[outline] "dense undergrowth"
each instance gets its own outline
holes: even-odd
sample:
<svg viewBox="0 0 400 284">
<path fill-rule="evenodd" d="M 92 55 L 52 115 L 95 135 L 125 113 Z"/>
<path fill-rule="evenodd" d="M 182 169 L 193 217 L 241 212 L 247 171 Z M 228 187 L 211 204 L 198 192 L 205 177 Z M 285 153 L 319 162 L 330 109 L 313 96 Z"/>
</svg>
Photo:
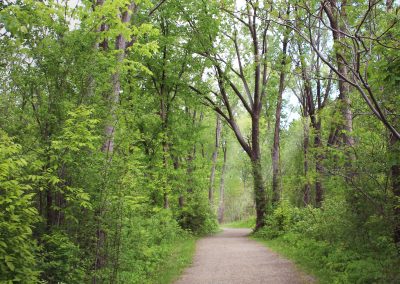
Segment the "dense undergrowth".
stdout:
<svg viewBox="0 0 400 284">
<path fill-rule="evenodd" d="M 307 207 L 302 209 L 290 205 L 286 202 L 281 203 L 266 220 L 267 226 L 255 233 L 255 237 L 265 243 L 274 250 L 293 260 L 308 272 L 316 276 L 321 283 L 396 283 L 400 282 L 399 259 L 391 235 L 390 226 L 381 218 L 372 216 L 362 224 L 355 224 L 350 209 L 342 200 L 327 200 L 323 209 Z"/>
</svg>

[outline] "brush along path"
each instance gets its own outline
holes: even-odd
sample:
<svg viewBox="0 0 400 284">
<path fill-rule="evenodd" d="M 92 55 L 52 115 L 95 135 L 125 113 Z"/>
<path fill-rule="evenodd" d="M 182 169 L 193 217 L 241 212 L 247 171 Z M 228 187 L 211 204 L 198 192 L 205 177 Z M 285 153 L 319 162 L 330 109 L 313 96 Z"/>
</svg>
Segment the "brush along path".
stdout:
<svg viewBox="0 0 400 284">
<path fill-rule="evenodd" d="M 234 284 L 239 283 L 243 284 L 247 283 L 251 284 L 260 283 L 282 284 L 312 283 L 314 282 L 312 278 L 297 270 L 291 261 L 286 260 L 255 241 L 247 237 L 251 230 L 249 229 L 224 229 L 222 233 L 199 240 L 197 245 L 196 252 L 192 266 L 186 270 L 176 284 Z"/>
</svg>

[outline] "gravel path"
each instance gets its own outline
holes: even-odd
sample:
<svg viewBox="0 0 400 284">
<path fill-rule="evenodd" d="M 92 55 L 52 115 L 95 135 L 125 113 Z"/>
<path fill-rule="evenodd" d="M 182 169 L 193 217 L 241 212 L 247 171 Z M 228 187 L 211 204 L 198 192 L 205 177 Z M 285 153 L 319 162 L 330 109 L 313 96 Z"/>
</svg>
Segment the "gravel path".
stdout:
<svg viewBox="0 0 400 284">
<path fill-rule="evenodd" d="M 264 246 L 246 237 L 252 231 L 249 229 L 224 229 L 222 233 L 199 240 L 197 244 L 196 252 L 192 266 L 186 270 L 176 284 L 234 284 L 238 283 L 245 284 L 265 283 L 278 284 L 288 283 L 292 284 L 303 283 L 314 283 L 312 278 L 297 270 L 293 264 L 289 261 L 284 259 Z"/>
</svg>

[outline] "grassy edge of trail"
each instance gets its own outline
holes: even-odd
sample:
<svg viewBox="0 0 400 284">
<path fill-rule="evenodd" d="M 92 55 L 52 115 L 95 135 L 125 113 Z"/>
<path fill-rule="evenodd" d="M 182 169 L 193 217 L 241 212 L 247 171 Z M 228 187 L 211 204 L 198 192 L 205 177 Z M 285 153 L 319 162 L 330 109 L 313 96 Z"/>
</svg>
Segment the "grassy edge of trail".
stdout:
<svg viewBox="0 0 400 284">
<path fill-rule="evenodd" d="M 189 237 L 188 238 L 175 242 L 170 254 L 159 266 L 159 269 L 153 274 L 153 278 L 151 283 L 157 283 L 161 284 L 172 283 L 178 279 L 186 268 L 192 263 L 196 245 L 197 237 Z"/>
<path fill-rule="evenodd" d="M 304 276 L 304 278 L 309 278 L 310 276 L 313 281 L 307 281 L 308 279 L 304 279 L 305 283 L 330 283 L 330 277 L 325 273 L 328 271 L 319 269 L 311 261 L 307 261 L 307 257 L 303 257 L 308 254 L 292 247 L 286 242 L 279 238 L 268 240 L 255 236 L 251 236 L 250 238 L 260 243 L 272 251 L 293 262 L 300 272 L 309 275 L 309 277 Z"/>
</svg>

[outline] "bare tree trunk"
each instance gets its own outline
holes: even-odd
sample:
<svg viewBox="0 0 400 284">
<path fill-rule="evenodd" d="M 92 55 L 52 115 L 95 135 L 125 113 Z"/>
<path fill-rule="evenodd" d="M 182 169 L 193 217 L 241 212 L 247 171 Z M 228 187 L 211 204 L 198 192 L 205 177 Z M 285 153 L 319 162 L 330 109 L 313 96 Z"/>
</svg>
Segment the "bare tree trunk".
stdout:
<svg viewBox="0 0 400 284">
<path fill-rule="evenodd" d="M 253 160 L 252 163 L 253 177 L 255 197 L 256 211 L 256 230 L 264 226 L 265 222 L 264 217 L 265 217 L 267 201 L 265 191 L 264 181 L 262 175 L 262 173 L 261 162 L 259 158 L 258 160 Z"/>
<path fill-rule="evenodd" d="M 114 147 L 115 125 L 117 121 L 116 112 L 118 104 L 119 104 L 121 88 L 120 76 L 120 72 L 116 71 L 112 76 L 112 92 L 108 99 L 109 105 L 109 110 L 110 118 L 107 124 L 105 130 L 105 136 L 106 138 L 102 148 L 103 152 L 106 152 L 109 157 L 113 153 Z M 127 43 L 125 38 L 121 34 L 117 36 L 115 44 L 115 48 L 118 52 L 117 57 L 117 64 L 122 64 L 125 57 L 125 51 Z M 121 19 L 122 23 L 130 23 L 132 13 L 136 6 L 133 2 L 127 7 L 127 11 L 123 12 Z"/>
<path fill-rule="evenodd" d="M 311 186 L 308 180 L 309 172 L 309 142 L 310 136 L 309 129 L 310 123 L 314 128 L 316 123 L 315 110 L 315 106 L 313 96 L 313 92 L 310 78 L 308 73 L 306 61 L 301 57 L 300 61 L 301 65 L 301 71 L 303 83 L 303 90 L 301 98 L 301 103 L 303 110 L 303 160 L 303 164 L 304 176 L 306 181 L 304 185 L 303 194 L 303 202 L 305 205 L 309 205 L 311 200 Z M 302 53 L 302 48 L 300 42 L 298 45 L 300 56 Z"/>
<path fill-rule="evenodd" d="M 390 151 L 395 161 L 391 168 L 392 190 L 395 197 L 394 212 L 395 223 L 394 234 L 394 240 L 400 255 L 400 208 L 399 204 L 400 196 L 400 165 L 398 159 L 400 156 L 400 141 L 393 135 L 391 135 L 390 140 L 390 146 L 391 150 Z"/>
<path fill-rule="evenodd" d="M 311 186 L 308 180 L 309 173 L 309 127 L 308 116 L 303 117 L 305 120 L 303 126 L 303 154 L 304 162 L 303 160 L 304 170 L 304 175 L 306 182 L 304 185 L 304 190 L 303 201 L 305 205 L 306 205 L 310 204 L 311 196 Z"/>
<path fill-rule="evenodd" d="M 393 2 L 395 1 L 392 0 L 387 0 L 386 3 L 386 7 L 388 12 L 392 10 L 393 6 Z"/>
<path fill-rule="evenodd" d="M 173 162 L 173 167 L 175 171 L 178 171 L 180 167 L 179 159 L 180 158 L 176 156 L 172 156 Z M 182 194 L 182 189 L 179 189 L 179 191 L 178 204 L 179 208 L 183 208 L 184 203 L 183 192 Z"/>
<path fill-rule="evenodd" d="M 187 163 L 187 170 L 188 184 L 187 193 L 189 193 L 189 194 L 193 192 L 193 173 L 194 169 L 193 160 L 195 159 L 196 153 L 196 144 L 194 144 L 192 150 L 188 150 L 188 154 L 186 159 Z M 197 113 L 196 110 L 194 110 L 192 116 L 192 123 L 193 127 L 195 125 Z M 190 114 L 190 112 L 191 111 L 187 110 L 187 113 Z"/>
<path fill-rule="evenodd" d="M 168 108 L 166 104 L 166 99 L 163 93 L 161 93 L 161 98 L 160 103 L 161 107 L 160 114 L 162 122 L 162 140 L 161 145 L 162 143 L 163 158 L 162 156 L 163 161 L 164 175 L 167 175 L 168 169 L 168 158 L 169 154 L 168 135 Z M 165 209 L 169 209 L 168 186 L 168 179 L 166 178 L 164 179 L 163 192 L 163 206 Z"/>
<path fill-rule="evenodd" d="M 329 0 L 327 4 L 323 6 L 324 9 L 329 19 L 331 29 L 334 42 L 336 46 L 336 52 L 337 70 L 343 77 L 348 78 L 348 71 L 342 55 L 340 51 L 342 39 L 344 36 L 342 31 L 346 31 L 345 22 L 347 18 L 346 11 L 347 1 L 343 1 L 339 8 L 335 0 Z M 341 103 L 340 107 L 343 119 L 341 127 L 343 131 L 342 136 L 343 142 L 347 148 L 352 148 L 355 143 L 352 133 L 353 132 L 351 102 L 349 97 L 350 89 L 350 85 L 339 77 L 339 99 Z M 350 179 L 354 174 L 352 167 L 354 156 L 351 149 L 346 149 L 347 161 L 347 175 Z"/>
<path fill-rule="evenodd" d="M 222 224 L 224 217 L 224 212 L 225 206 L 224 208 L 225 202 L 224 203 L 225 187 L 225 176 L 226 172 L 227 152 L 227 145 L 225 140 L 222 144 L 223 156 L 223 164 L 221 174 L 220 184 L 219 193 L 219 199 L 218 218 L 218 222 Z"/>
<path fill-rule="evenodd" d="M 184 205 L 184 199 L 183 194 L 180 194 L 178 200 L 178 204 L 180 209 L 181 208 L 182 209 Z"/>
<path fill-rule="evenodd" d="M 210 182 L 208 195 L 209 199 L 209 203 L 212 205 L 213 204 L 214 186 L 215 174 L 219 148 L 221 133 L 221 119 L 219 114 L 217 114 L 216 119 L 215 140 L 215 145 L 214 150 L 212 156 L 212 165 L 210 177 Z"/>
<path fill-rule="evenodd" d="M 341 109 L 344 122 L 342 127 L 345 132 L 343 132 L 342 137 L 344 144 L 349 147 L 353 147 L 355 143 L 352 134 L 353 130 L 352 121 L 352 111 L 350 106 L 351 102 L 349 96 L 350 91 L 350 87 L 348 83 L 344 82 L 343 80 L 339 80 L 339 93 L 340 93 L 339 97 L 341 101 Z M 348 72 L 346 67 L 342 61 L 340 54 L 337 54 L 338 65 L 338 69 L 341 74 L 346 77 Z M 353 156 L 349 156 L 350 162 L 355 158 Z"/>
<path fill-rule="evenodd" d="M 314 126 L 315 131 L 314 146 L 316 153 L 315 158 L 316 156 L 315 165 L 316 172 L 315 193 L 315 199 L 316 207 L 320 207 L 324 198 L 324 191 L 322 183 L 323 169 L 323 163 L 324 155 L 321 153 L 322 149 L 321 127 L 321 120 L 322 119 L 318 118 L 317 122 Z"/>
<path fill-rule="evenodd" d="M 272 189 L 273 195 L 272 200 L 272 204 L 275 205 L 279 202 L 280 198 L 280 126 L 282 106 L 282 101 L 283 93 L 285 88 L 284 83 L 285 85 L 286 69 L 285 70 L 286 62 L 286 57 L 288 41 L 288 31 L 286 31 L 284 37 L 283 41 L 282 54 L 281 69 L 278 94 L 276 110 L 275 118 L 274 141 L 272 151 Z"/>
<path fill-rule="evenodd" d="M 53 223 L 54 214 L 53 207 L 53 194 L 51 189 L 46 189 L 46 221 L 47 231 L 50 231 L 52 227 Z"/>
<path fill-rule="evenodd" d="M 264 226 L 265 222 L 264 218 L 266 213 L 267 205 L 266 189 L 265 188 L 262 172 L 261 158 L 261 154 L 259 142 L 259 114 L 255 113 L 252 118 L 252 154 L 251 158 L 253 174 L 255 199 L 256 207 L 256 230 Z"/>
</svg>

